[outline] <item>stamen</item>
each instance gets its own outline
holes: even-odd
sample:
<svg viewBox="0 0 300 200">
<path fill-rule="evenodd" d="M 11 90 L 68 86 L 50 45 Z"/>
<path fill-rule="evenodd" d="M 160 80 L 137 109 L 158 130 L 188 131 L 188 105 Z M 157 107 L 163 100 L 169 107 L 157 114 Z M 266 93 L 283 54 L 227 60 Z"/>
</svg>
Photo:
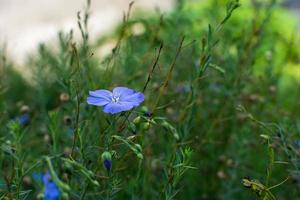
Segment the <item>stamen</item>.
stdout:
<svg viewBox="0 0 300 200">
<path fill-rule="evenodd" d="M 112 102 L 115 103 L 119 102 L 120 96 L 119 94 L 113 94 L 112 97 Z"/>
</svg>

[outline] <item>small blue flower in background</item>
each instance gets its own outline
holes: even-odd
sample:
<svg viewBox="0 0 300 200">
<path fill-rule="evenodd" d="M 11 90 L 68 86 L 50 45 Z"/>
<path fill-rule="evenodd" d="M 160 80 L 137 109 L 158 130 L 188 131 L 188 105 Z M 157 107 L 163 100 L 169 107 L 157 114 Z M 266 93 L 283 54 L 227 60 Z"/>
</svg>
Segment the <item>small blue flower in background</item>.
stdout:
<svg viewBox="0 0 300 200">
<path fill-rule="evenodd" d="M 37 182 L 42 182 L 43 178 L 43 174 L 42 173 L 34 172 L 32 174 L 33 179 Z"/>
<path fill-rule="evenodd" d="M 60 196 L 60 192 L 59 189 L 56 185 L 51 179 L 51 177 L 49 173 L 50 172 L 48 172 L 43 175 L 43 182 L 45 187 L 44 194 L 44 200 L 58 200 Z"/>
<path fill-rule="evenodd" d="M 69 127 L 67 130 L 67 133 L 68 137 L 72 138 L 74 135 L 74 129 Z"/>
<path fill-rule="evenodd" d="M 87 99 L 87 103 L 91 105 L 100 106 L 104 107 L 103 108 L 103 112 L 107 113 L 114 114 L 124 111 L 127 111 L 140 105 L 144 100 L 144 94 L 128 88 L 124 87 L 115 87 L 112 92 L 107 90 L 102 90 L 104 89 L 89 92 L 89 96 Z"/>
<path fill-rule="evenodd" d="M 190 92 L 191 89 L 190 89 L 189 85 L 185 84 L 181 84 L 177 86 L 176 90 L 178 93 L 185 94 L 189 92 Z"/>
<path fill-rule="evenodd" d="M 30 117 L 28 113 L 24 113 L 26 114 L 23 114 L 19 116 L 18 116 L 13 120 L 18 122 L 22 125 L 20 126 L 24 126 L 28 124 L 30 120 Z"/>
<path fill-rule="evenodd" d="M 300 139 L 299 139 L 298 140 L 297 139 L 295 143 L 296 147 L 300 149 Z"/>
</svg>

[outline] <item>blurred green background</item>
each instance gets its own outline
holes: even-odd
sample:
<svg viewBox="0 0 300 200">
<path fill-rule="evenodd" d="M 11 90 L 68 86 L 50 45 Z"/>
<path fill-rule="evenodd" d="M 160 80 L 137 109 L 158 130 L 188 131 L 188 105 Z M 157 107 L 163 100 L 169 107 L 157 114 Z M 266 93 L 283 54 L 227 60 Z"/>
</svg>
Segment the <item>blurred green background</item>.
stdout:
<svg viewBox="0 0 300 200">
<path fill-rule="evenodd" d="M 78 18 L 82 38 L 74 39 L 73 32 L 59 32 L 57 44 L 40 44 L 36 53 L 32 53 L 21 68 L 15 67 L 14 59 L 1 50 L 0 77 L 0 107 L 1 165 L 0 192 L 3 198 L 36 199 L 43 191 L 43 185 L 33 178 L 32 172 L 43 172 L 50 167 L 42 160 L 45 155 L 51 157 L 57 176 L 71 186 L 71 192 L 67 192 L 70 199 L 80 199 L 84 193 L 86 199 L 256 199 L 300 199 L 300 146 L 297 142 L 300 138 L 299 82 L 300 78 L 300 54 L 299 15 L 294 14 L 280 3 L 272 0 L 251 0 L 233 1 L 222 0 L 192 1 L 176 1 L 172 11 L 165 13 L 158 11 L 152 14 L 137 10 L 124 16 L 124 21 L 111 33 L 97 38 L 95 42 L 90 40 L 88 7 Z M 85 101 L 89 90 L 104 88 L 109 89 L 121 85 L 142 91 L 150 74 L 151 79 L 145 91 L 146 99 L 144 104 L 129 116 L 124 129 L 122 120 L 116 122 L 118 128 L 113 134 L 118 135 L 135 144 L 141 145 L 143 157 L 142 161 L 120 141 L 114 141 L 111 151 L 113 155 L 113 174 L 108 176 L 102 166 L 101 155 L 105 148 L 106 127 L 111 119 L 98 108 L 88 106 Z M 80 142 L 76 143 L 75 161 L 94 173 L 94 179 L 100 182 L 100 187 L 90 185 L 87 178 L 65 163 L 62 158 L 69 158 L 74 138 L 74 129 L 78 124 L 80 128 Z M 26 126 L 20 126 L 18 130 L 9 125 L 16 117 L 28 113 L 31 119 Z M 148 117 L 149 111 L 154 116 Z M 16 193 L 23 192 L 19 197 Z"/>
</svg>

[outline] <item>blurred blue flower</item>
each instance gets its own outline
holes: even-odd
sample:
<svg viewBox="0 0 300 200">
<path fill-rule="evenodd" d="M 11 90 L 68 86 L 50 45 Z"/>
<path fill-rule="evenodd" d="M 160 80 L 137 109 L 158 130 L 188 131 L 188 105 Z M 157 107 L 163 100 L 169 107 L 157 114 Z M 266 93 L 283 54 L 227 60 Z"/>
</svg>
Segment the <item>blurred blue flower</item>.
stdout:
<svg viewBox="0 0 300 200">
<path fill-rule="evenodd" d="M 295 143 L 296 147 L 300 149 L 300 139 L 299 139 L 298 140 L 297 139 Z"/>
<path fill-rule="evenodd" d="M 44 200 L 58 200 L 60 196 L 60 192 L 59 189 L 56 185 L 51 179 L 51 177 L 49 173 L 50 172 L 48 172 L 43 175 L 43 182 L 45 187 L 44 194 Z"/>
<path fill-rule="evenodd" d="M 124 87 L 115 87 L 112 92 L 107 90 L 102 90 L 104 89 L 89 92 L 89 96 L 87 99 L 87 103 L 91 105 L 100 106 L 104 107 L 103 108 L 103 112 L 113 114 L 119 113 L 119 112 L 131 110 L 131 109 L 140 105 L 144 100 L 144 94 L 128 88 Z"/>
<path fill-rule="evenodd" d="M 67 134 L 69 138 L 70 136 L 70 138 L 74 136 L 74 129 L 69 127 L 67 130 Z"/>
<path fill-rule="evenodd" d="M 42 182 L 43 178 L 43 174 L 42 173 L 34 172 L 32 174 L 33 179 L 38 182 Z"/>
<path fill-rule="evenodd" d="M 185 84 L 181 84 L 177 86 L 176 90 L 178 93 L 185 94 L 189 92 L 191 91 L 189 90 L 191 90 L 189 85 Z"/>
<path fill-rule="evenodd" d="M 26 114 L 23 114 L 19 116 L 18 116 L 13 120 L 18 122 L 22 125 L 20 126 L 24 126 L 28 124 L 30 120 L 30 117 L 28 113 L 24 113 Z"/>
</svg>

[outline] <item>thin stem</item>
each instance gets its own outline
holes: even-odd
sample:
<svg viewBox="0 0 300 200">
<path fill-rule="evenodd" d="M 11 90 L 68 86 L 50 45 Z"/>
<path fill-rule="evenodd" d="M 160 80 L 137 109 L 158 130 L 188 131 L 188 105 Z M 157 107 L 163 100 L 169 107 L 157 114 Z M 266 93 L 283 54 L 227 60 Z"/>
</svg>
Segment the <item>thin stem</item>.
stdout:
<svg viewBox="0 0 300 200">
<path fill-rule="evenodd" d="M 76 143 L 77 138 L 79 133 L 79 124 L 80 108 L 80 104 L 79 89 L 79 85 L 77 85 L 76 89 L 75 87 L 76 94 L 76 98 L 77 102 L 76 107 L 76 118 L 74 128 L 74 136 L 72 148 L 71 155 L 72 158 L 74 155 L 74 151 Z M 77 67 L 79 73 L 80 71 L 80 63 L 78 54 L 77 50 L 75 46 L 75 44 L 72 45 L 73 50 L 73 54 L 76 56 L 77 62 Z"/>
<path fill-rule="evenodd" d="M 157 106 L 162 95 L 165 91 L 171 78 L 173 70 L 175 66 L 177 59 L 178 58 L 182 48 L 185 37 L 184 35 L 181 39 L 175 55 L 175 57 L 173 61 L 170 66 L 170 68 L 164 83 L 156 100 L 155 103 L 152 108 L 152 113 L 154 113 L 154 111 Z"/>
</svg>

